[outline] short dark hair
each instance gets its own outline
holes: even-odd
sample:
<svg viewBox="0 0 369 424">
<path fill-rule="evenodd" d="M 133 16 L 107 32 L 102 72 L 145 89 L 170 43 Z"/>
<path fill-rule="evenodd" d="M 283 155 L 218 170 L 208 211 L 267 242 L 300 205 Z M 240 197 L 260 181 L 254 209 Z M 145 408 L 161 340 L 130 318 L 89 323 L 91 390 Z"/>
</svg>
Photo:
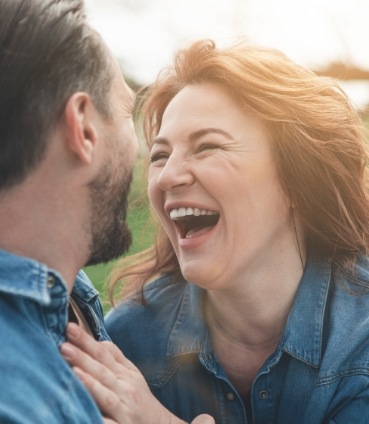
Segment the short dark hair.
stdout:
<svg viewBox="0 0 369 424">
<path fill-rule="evenodd" d="M 106 118 L 110 113 L 107 94 L 110 90 L 113 76 L 112 60 L 107 48 L 98 34 L 87 24 L 83 0 L 0 0 L 0 181 L 0 191 L 23 181 L 28 174 L 42 159 L 46 150 L 48 133 L 58 121 L 68 99 L 74 92 L 83 91 L 89 93 L 98 111 Z"/>
</svg>

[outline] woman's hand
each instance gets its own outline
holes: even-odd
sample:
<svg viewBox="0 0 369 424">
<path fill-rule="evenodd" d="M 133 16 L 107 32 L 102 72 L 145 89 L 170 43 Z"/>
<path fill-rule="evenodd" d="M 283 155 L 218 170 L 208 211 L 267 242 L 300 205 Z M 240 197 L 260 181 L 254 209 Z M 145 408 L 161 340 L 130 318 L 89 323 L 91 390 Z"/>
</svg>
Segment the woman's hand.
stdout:
<svg viewBox="0 0 369 424">
<path fill-rule="evenodd" d="M 122 353 L 112 342 L 97 342 L 77 325 L 72 323 L 67 326 L 67 337 L 69 342 L 62 344 L 61 353 L 73 369 L 95 400 L 103 415 L 105 424 L 179 424 L 184 422 L 168 411 L 152 394 L 142 374 Z M 199 415 L 191 424 L 215 424 L 214 419 L 207 415 Z"/>
</svg>

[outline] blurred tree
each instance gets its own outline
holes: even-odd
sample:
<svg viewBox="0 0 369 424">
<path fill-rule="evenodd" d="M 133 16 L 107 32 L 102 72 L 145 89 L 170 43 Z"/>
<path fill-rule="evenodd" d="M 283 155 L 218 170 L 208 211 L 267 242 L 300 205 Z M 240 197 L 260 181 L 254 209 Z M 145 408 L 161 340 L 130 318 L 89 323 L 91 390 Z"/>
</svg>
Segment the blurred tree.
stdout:
<svg viewBox="0 0 369 424">
<path fill-rule="evenodd" d="M 356 66 L 352 64 L 338 61 L 334 61 L 336 62 L 332 62 L 325 67 L 315 72 L 320 75 L 334 77 L 343 80 L 369 80 L 369 70 L 364 69 Z"/>
</svg>

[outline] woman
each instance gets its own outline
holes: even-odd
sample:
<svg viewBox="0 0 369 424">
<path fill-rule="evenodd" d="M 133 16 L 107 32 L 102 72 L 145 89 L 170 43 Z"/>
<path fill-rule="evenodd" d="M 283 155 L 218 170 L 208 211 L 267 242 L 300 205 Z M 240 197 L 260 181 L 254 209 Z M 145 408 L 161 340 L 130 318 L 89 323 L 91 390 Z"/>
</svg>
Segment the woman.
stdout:
<svg viewBox="0 0 369 424">
<path fill-rule="evenodd" d="M 279 52 L 254 46 L 237 46 L 220 51 L 209 41 L 199 41 L 177 55 L 174 67 L 163 73 L 147 93 L 143 115 L 151 162 L 149 170 L 149 197 L 165 231 L 146 259 L 119 272 L 117 280 L 128 281 L 124 301 L 107 316 L 107 328 L 112 340 L 141 371 L 155 397 L 174 414 L 188 422 L 201 413 L 211 414 L 217 423 L 289 424 L 348 423 L 367 423 L 369 411 L 369 270 L 368 252 L 369 208 L 366 186 L 366 148 L 360 118 L 337 85 L 292 62 Z"/>
</svg>

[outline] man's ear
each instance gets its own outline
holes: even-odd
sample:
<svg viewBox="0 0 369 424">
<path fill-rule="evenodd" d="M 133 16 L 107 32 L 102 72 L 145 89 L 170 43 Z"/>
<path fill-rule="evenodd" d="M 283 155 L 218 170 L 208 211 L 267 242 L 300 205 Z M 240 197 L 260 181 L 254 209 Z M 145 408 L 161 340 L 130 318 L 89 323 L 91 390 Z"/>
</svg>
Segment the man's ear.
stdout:
<svg viewBox="0 0 369 424">
<path fill-rule="evenodd" d="M 84 163 L 87 164 L 91 163 L 97 139 L 97 131 L 95 119 L 97 115 L 89 95 L 82 92 L 76 92 L 67 101 L 64 111 L 64 115 L 67 133 L 67 148 Z"/>
</svg>

